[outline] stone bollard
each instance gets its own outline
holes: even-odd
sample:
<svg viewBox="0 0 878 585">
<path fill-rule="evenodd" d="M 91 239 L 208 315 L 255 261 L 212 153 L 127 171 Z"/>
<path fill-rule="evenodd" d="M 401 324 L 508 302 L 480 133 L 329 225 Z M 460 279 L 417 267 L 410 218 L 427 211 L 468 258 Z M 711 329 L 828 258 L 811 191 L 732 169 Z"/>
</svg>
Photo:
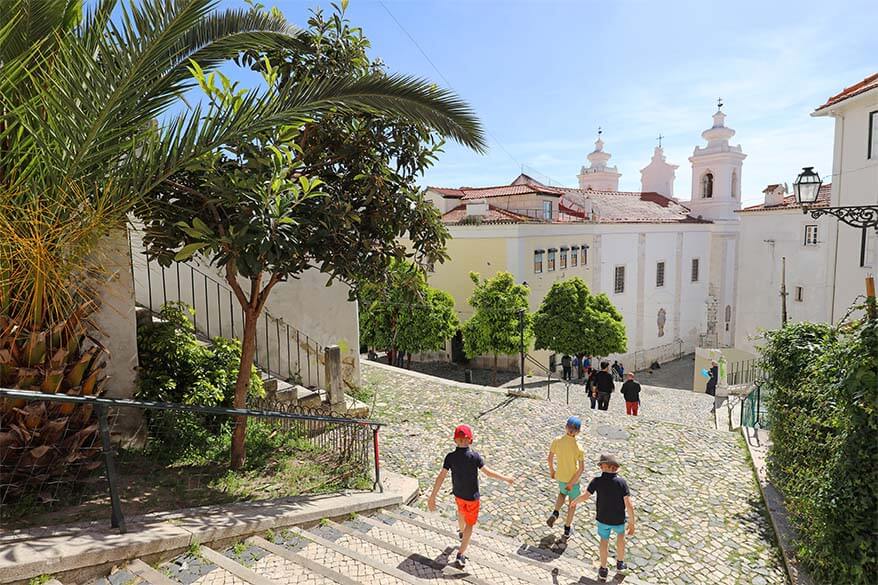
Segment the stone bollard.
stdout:
<svg viewBox="0 0 878 585">
<path fill-rule="evenodd" d="M 330 406 L 335 409 L 339 406 L 342 410 L 346 407 L 344 394 L 342 390 L 341 361 L 341 351 L 339 345 L 333 345 L 325 348 L 325 377 Z"/>
</svg>

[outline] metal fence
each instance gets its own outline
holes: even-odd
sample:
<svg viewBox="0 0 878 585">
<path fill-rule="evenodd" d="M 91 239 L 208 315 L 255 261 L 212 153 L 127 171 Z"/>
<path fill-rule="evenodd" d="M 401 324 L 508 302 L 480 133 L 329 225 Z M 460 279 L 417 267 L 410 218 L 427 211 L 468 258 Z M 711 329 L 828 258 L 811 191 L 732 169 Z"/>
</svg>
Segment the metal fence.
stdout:
<svg viewBox="0 0 878 585">
<path fill-rule="evenodd" d="M 754 388 L 743 398 L 741 403 L 740 426 L 742 427 L 767 429 L 769 427 L 768 423 L 766 399 L 769 393 L 769 386 L 763 382 L 755 384 Z"/>
<path fill-rule="evenodd" d="M 240 409 L 55 394 L 0 388 L 0 527 L 16 528 L 37 522 L 60 524 L 103 516 L 110 510 L 111 525 L 125 533 L 125 510 L 137 514 L 252 499 L 288 496 L 292 485 L 303 494 L 357 486 L 371 480 L 371 488 L 382 490 L 377 439 L 382 423 L 372 420 L 348 418 L 278 403 L 257 402 L 245 409 Z M 247 462 L 242 472 L 232 473 L 229 466 L 231 434 L 241 421 L 246 421 Z M 294 483 L 309 465 L 320 467 L 319 484 L 302 486 Z"/>
<path fill-rule="evenodd" d="M 726 365 L 726 381 L 729 386 L 744 384 L 755 383 L 765 378 L 765 372 L 759 365 L 758 359 L 753 359 L 730 363 Z"/>
<path fill-rule="evenodd" d="M 208 338 L 214 337 L 239 338 L 243 331 L 244 314 L 231 289 L 224 283 L 186 263 L 175 263 L 171 268 L 166 268 L 140 254 L 136 261 L 143 261 L 146 270 L 135 269 L 135 294 L 137 302 L 157 315 L 167 302 L 184 302 L 194 309 L 193 323 L 198 334 Z M 255 365 L 270 378 L 277 378 L 309 386 L 321 387 L 325 348 L 311 337 L 264 309 L 257 325 Z"/>
</svg>

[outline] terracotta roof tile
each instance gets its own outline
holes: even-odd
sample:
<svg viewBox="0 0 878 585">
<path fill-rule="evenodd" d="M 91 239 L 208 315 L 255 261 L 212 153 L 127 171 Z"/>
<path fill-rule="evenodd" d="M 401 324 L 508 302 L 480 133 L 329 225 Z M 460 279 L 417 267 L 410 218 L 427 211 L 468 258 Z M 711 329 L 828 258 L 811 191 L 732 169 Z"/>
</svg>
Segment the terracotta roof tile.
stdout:
<svg viewBox="0 0 878 585">
<path fill-rule="evenodd" d="M 768 211 L 788 209 L 800 209 L 802 206 L 795 201 L 795 194 L 784 197 L 783 201 L 780 205 L 766 206 L 764 203 L 747 207 L 737 211 L 739 213 L 758 211 Z M 830 203 L 831 191 L 831 183 L 822 185 L 818 193 L 818 195 L 813 207 L 828 207 Z"/>
<path fill-rule="evenodd" d="M 845 88 L 837 94 L 831 97 L 822 105 L 818 107 L 815 111 L 820 111 L 850 98 L 868 91 L 878 88 L 878 73 L 874 73 L 861 81 L 851 86 Z"/>
</svg>

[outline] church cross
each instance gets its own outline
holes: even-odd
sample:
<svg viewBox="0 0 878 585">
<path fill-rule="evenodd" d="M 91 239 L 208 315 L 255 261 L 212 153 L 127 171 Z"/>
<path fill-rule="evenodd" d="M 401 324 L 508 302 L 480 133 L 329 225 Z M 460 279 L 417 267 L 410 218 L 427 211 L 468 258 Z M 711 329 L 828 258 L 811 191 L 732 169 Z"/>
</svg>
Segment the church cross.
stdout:
<svg viewBox="0 0 878 585">
<path fill-rule="evenodd" d="M 598 133 L 599 139 L 602 133 L 602 127 L 599 126 L 598 131 Z"/>
<path fill-rule="evenodd" d="M 721 109 L 723 105 L 723 102 L 721 96 L 717 101 L 718 109 Z"/>
<path fill-rule="evenodd" d="M 662 144 L 663 135 L 660 133 L 657 138 L 658 143 L 658 147 L 661 148 Z"/>
</svg>

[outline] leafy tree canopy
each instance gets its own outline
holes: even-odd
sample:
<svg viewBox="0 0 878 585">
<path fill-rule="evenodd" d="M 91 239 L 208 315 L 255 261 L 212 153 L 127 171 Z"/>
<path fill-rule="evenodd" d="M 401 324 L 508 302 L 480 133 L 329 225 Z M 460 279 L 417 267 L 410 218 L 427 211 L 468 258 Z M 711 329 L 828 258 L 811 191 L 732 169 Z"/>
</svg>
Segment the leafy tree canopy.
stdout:
<svg viewBox="0 0 878 585">
<path fill-rule="evenodd" d="M 474 308 L 474 314 L 462 327 L 465 354 L 471 358 L 487 354 L 494 354 L 494 379 L 496 383 L 496 356 L 518 353 L 521 348 L 520 320 L 524 318 L 525 340 L 525 349 L 532 341 L 532 316 L 528 311 L 528 302 L 529 292 L 526 286 L 515 283 L 512 275 L 507 272 L 499 272 L 494 277 L 483 280 L 478 273 L 471 272 L 470 277 L 476 287 L 468 302 Z"/>
<path fill-rule="evenodd" d="M 622 315 L 613 305 L 606 294 L 593 295 L 582 279 L 576 277 L 554 282 L 534 317 L 535 347 L 572 355 L 582 353 L 595 356 L 606 356 L 613 353 L 621 353 L 627 351 L 627 339 Z"/>
<path fill-rule="evenodd" d="M 413 353 L 444 349 L 446 340 L 453 336 L 459 327 L 453 299 L 447 292 L 436 289 L 428 285 L 422 271 L 411 263 L 394 261 L 384 283 L 365 285 L 362 290 L 360 305 L 361 340 L 371 347 L 388 349 L 395 353 Z"/>
</svg>

